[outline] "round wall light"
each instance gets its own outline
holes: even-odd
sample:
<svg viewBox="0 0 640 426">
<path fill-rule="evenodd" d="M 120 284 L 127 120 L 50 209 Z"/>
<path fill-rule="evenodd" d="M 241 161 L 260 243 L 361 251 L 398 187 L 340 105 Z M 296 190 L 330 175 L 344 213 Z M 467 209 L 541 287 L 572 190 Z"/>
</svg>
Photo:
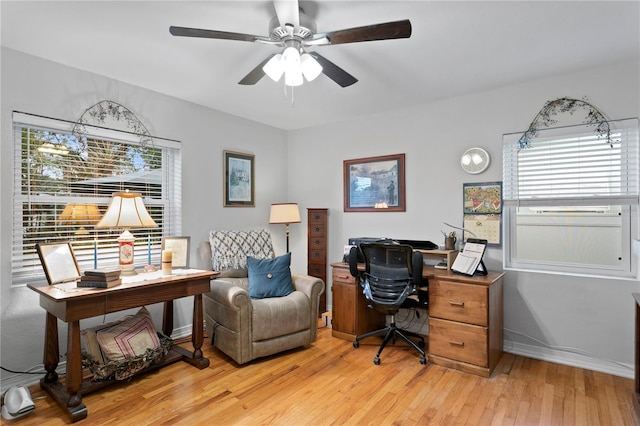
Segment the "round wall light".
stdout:
<svg viewBox="0 0 640 426">
<path fill-rule="evenodd" d="M 481 148 L 475 147 L 469 149 L 465 151 L 461 158 L 461 166 L 464 171 L 471 174 L 477 174 L 481 173 L 487 169 L 490 163 L 490 157 L 486 150 Z"/>
</svg>

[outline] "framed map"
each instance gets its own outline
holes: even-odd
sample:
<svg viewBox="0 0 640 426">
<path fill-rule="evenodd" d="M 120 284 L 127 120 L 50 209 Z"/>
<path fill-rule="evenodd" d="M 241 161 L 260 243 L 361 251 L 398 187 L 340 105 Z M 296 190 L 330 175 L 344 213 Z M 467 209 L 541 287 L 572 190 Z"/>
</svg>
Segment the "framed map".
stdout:
<svg viewBox="0 0 640 426">
<path fill-rule="evenodd" d="M 502 182 L 489 182 L 487 183 L 463 183 L 463 227 L 465 233 L 469 233 L 471 237 L 487 240 L 488 245 L 497 246 L 501 246 L 502 192 Z M 463 235 L 465 241 L 468 236 Z"/>
</svg>

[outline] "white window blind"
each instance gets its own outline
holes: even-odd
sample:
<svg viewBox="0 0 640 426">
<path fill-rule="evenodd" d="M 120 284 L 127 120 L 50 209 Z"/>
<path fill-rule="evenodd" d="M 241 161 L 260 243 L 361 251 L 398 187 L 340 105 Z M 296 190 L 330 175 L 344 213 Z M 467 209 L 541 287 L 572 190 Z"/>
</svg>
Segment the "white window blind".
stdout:
<svg viewBox="0 0 640 426">
<path fill-rule="evenodd" d="M 12 281 L 13 285 L 45 279 L 35 248 L 37 242 L 71 241 L 81 270 L 97 267 L 117 266 L 118 262 L 118 249 L 117 238 L 123 229 L 98 229 L 94 226 L 104 213 L 110 202 L 112 193 L 128 190 L 141 193 L 146 207 L 159 227 L 153 228 L 129 229 L 135 238 L 135 266 L 147 265 L 150 256 L 152 263 L 159 264 L 161 237 L 181 234 L 181 146 L 179 142 L 154 137 L 152 144 L 141 145 L 137 136 L 122 131 L 86 126 L 85 137 L 77 137 L 70 132 L 74 123 L 22 113 L 13 112 L 14 152 L 13 240 L 12 249 Z"/>
<path fill-rule="evenodd" d="M 518 141 L 522 133 L 506 134 L 503 138 L 503 193 L 505 246 L 503 252 L 505 269 L 523 270 L 578 275 L 632 278 L 637 275 L 637 258 L 632 256 L 631 243 L 638 235 L 639 173 L 640 165 L 638 119 L 608 121 L 611 130 L 610 139 L 598 136 L 592 127 L 584 125 L 539 130 L 527 148 L 520 148 Z"/>
<path fill-rule="evenodd" d="M 612 144 L 607 143 L 606 138 L 599 137 L 593 130 L 583 125 L 578 127 L 569 127 L 562 129 L 565 135 L 558 135 L 558 129 L 547 129 L 539 131 L 539 136 L 532 141 L 529 148 L 520 149 L 518 142 L 521 133 L 506 135 L 503 153 L 503 197 L 505 205 L 535 206 L 546 205 L 563 205 L 568 202 L 573 205 L 601 205 L 637 203 L 639 194 L 638 145 L 638 119 L 610 121 Z"/>
</svg>

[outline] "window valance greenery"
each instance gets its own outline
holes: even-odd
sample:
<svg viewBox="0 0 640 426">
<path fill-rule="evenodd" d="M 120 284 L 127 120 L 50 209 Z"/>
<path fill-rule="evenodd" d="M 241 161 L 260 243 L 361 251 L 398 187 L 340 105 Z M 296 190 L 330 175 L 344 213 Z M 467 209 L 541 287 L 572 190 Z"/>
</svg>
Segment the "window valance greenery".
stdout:
<svg viewBox="0 0 640 426">
<path fill-rule="evenodd" d="M 518 142 L 521 149 L 530 147 L 531 141 L 538 135 L 539 129 L 549 127 L 557 123 L 557 120 L 552 117 L 562 113 L 568 113 L 573 115 L 576 110 L 583 109 L 587 112 L 583 123 L 588 126 L 596 126 L 595 133 L 600 138 L 605 138 L 609 146 L 614 142 L 611 138 L 611 133 L 609 123 L 603 114 L 594 106 L 585 99 L 576 99 L 565 97 L 546 102 L 529 126 L 528 130 L 524 132 Z"/>
</svg>

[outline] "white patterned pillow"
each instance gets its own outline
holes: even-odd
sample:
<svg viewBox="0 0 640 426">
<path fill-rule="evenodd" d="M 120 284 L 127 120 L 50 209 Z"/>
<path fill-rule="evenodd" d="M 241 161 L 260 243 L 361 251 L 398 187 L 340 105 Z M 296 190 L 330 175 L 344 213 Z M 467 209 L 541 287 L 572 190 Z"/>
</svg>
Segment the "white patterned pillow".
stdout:
<svg viewBox="0 0 640 426">
<path fill-rule="evenodd" d="M 237 231 L 218 231 L 214 230 L 210 231 L 209 239 L 212 255 L 212 264 L 213 270 L 221 272 L 220 277 L 247 277 L 247 257 L 250 256 L 257 259 L 263 259 L 275 257 L 269 230 L 264 229 L 259 230 Z"/>
</svg>

